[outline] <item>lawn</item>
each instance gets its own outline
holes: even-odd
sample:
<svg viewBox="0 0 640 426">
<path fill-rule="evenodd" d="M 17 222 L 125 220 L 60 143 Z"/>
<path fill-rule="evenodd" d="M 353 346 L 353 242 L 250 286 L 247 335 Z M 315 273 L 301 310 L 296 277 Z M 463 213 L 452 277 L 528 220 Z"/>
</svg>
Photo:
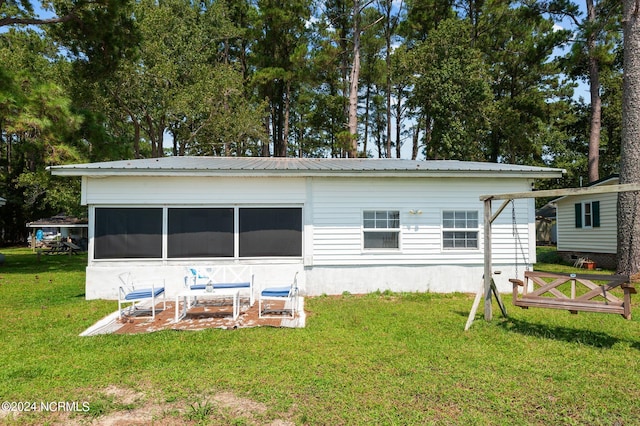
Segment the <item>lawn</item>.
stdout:
<svg viewBox="0 0 640 426">
<path fill-rule="evenodd" d="M 0 411 L 0 424 L 99 424 L 121 419 L 122 424 L 232 424 L 239 425 L 434 424 L 489 425 L 571 424 L 588 425 L 638 424 L 640 417 L 640 322 L 613 315 L 582 313 L 576 316 L 563 311 L 514 308 L 505 294 L 509 318 L 501 317 L 499 308 L 492 323 L 482 321 L 480 313 L 469 331 L 463 331 L 474 294 L 387 293 L 306 298 L 307 319 L 305 329 L 260 328 L 190 332 L 165 331 L 141 335 L 107 335 L 78 338 L 80 332 L 116 309 L 117 302 L 84 300 L 84 271 L 87 256 L 37 256 L 27 249 L 4 249 L 6 264 L 0 268 L 0 362 L 0 399 L 22 412 Z M 539 264 L 536 269 L 560 268 L 571 269 L 553 264 Z M 634 296 L 634 313 L 639 319 L 638 296 Z M 552 253 L 542 253 L 541 260 L 553 259 Z"/>
</svg>

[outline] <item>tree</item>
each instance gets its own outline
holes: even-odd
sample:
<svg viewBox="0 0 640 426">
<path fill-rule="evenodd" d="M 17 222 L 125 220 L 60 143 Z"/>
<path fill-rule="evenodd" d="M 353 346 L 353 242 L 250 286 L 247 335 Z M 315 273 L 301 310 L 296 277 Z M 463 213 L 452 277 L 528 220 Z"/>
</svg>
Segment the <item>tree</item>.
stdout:
<svg viewBox="0 0 640 426">
<path fill-rule="evenodd" d="M 397 32 L 402 5 L 402 0 L 395 14 L 393 12 L 395 3 L 391 0 L 377 0 L 378 6 L 382 11 L 384 16 L 383 23 L 383 30 L 385 42 L 385 50 L 386 82 L 385 86 L 386 98 L 387 120 L 386 128 L 387 132 L 387 145 L 386 149 L 388 158 L 391 158 L 392 102 L 392 42 Z M 400 158 L 401 141 L 399 133 L 401 129 L 397 126 L 396 143 L 396 157 Z"/>
<path fill-rule="evenodd" d="M 451 19 L 441 22 L 437 29 L 431 32 L 425 41 L 418 44 L 413 50 L 412 70 L 415 76 L 414 87 L 410 100 L 411 105 L 420 110 L 420 114 L 425 118 L 426 131 L 428 143 L 425 147 L 425 156 L 429 159 L 470 159 L 479 160 L 482 156 L 480 142 L 484 137 L 491 97 L 487 68 L 482 59 L 482 52 L 470 46 L 468 38 L 460 37 L 461 34 L 470 34 L 470 28 L 468 22 L 457 19 Z"/>
<path fill-rule="evenodd" d="M 640 0 L 623 0 L 623 19 L 624 55 L 622 143 L 621 152 L 620 183 L 640 183 L 640 126 Z M 634 192 L 619 193 L 618 202 L 618 260 L 617 271 L 622 274 L 637 275 L 640 271 L 640 198 L 638 193 Z"/>
<path fill-rule="evenodd" d="M 42 1 L 39 8 L 53 15 L 49 17 L 42 18 L 36 14 L 33 2 L 22 0 L 0 0 L 0 26 L 39 26 L 46 29 L 48 35 L 63 46 L 67 55 L 74 57 L 77 63 L 83 65 L 82 70 L 94 79 L 112 71 L 120 61 L 133 56 L 137 45 L 138 35 L 135 31 L 132 17 L 131 0 L 74 0 Z"/>
<path fill-rule="evenodd" d="M 563 0 L 558 0 L 550 3 L 545 9 L 553 15 L 568 16 L 577 28 L 577 38 L 573 45 L 566 63 L 568 73 L 574 77 L 587 79 L 589 85 L 590 99 L 590 113 L 587 174 L 590 183 L 600 179 L 600 152 L 602 121 L 602 74 L 608 72 L 615 60 L 615 51 L 618 44 L 621 4 L 615 0 L 585 0 L 587 14 L 583 21 L 581 12 L 576 4 Z"/>
<path fill-rule="evenodd" d="M 360 67 L 360 48 L 361 28 L 360 24 L 361 18 L 360 0 L 353 0 L 353 17 L 352 62 L 349 81 L 349 98 L 348 121 L 348 129 L 350 140 L 348 152 L 349 157 L 356 157 L 358 144 L 358 99 L 359 89 Z"/>
<path fill-rule="evenodd" d="M 360 121 L 363 127 L 362 134 L 362 155 L 368 155 L 368 144 L 370 136 L 373 96 L 378 92 L 378 88 L 383 86 L 386 71 L 384 66 L 384 62 L 381 58 L 381 54 L 385 42 L 384 38 L 379 30 L 380 26 L 377 25 L 370 30 L 363 33 L 361 37 L 361 47 L 360 51 L 361 57 L 360 87 L 362 88 L 362 100 L 364 103 L 364 110 Z M 381 15 L 375 8 L 366 8 L 363 14 L 363 22 L 367 25 L 375 22 L 379 20 Z"/>
<path fill-rule="evenodd" d="M 71 98 L 57 80 L 60 72 L 64 71 L 64 63 L 57 61 L 55 46 L 35 31 L 17 31 L 12 29 L 0 37 L 0 144 L 1 156 L 3 160 L 0 172 L 0 185 L 3 197 L 7 199 L 7 206 L 0 213 L 3 228 L 2 237 L 4 241 L 16 242 L 22 240 L 25 222 L 61 212 L 70 213 L 79 211 L 78 182 L 70 183 L 51 177 L 45 170 L 46 166 L 86 160 L 86 144 L 76 135 L 83 118 L 73 111 Z"/>
<path fill-rule="evenodd" d="M 238 30 L 229 20 L 223 3 L 215 1 L 194 5 L 185 0 L 167 0 L 160 3 L 144 0 L 136 6 L 136 25 L 142 37 L 139 61 L 123 63 L 111 79 L 105 81 L 102 88 L 115 107 L 110 109 L 115 125 L 124 119 L 133 128 L 132 135 L 135 158 L 151 155 L 155 157 L 164 156 L 164 137 L 170 132 L 173 145 L 173 154 L 242 155 L 255 152 L 254 145 L 265 136 L 260 124 L 263 115 L 248 100 L 245 90 L 241 64 L 231 59 L 229 41 L 239 35 Z"/>
<path fill-rule="evenodd" d="M 260 0 L 258 4 L 261 29 L 258 39 L 254 48 L 254 63 L 257 69 L 253 77 L 253 84 L 257 87 L 261 100 L 266 100 L 269 107 L 268 111 L 270 119 L 265 127 L 270 129 L 274 148 L 273 155 L 281 157 L 288 156 L 288 146 L 292 92 L 300 77 L 301 59 L 306 57 L 307 33 L 306 25 L 311 13 L 309 0 L 288 0 L 284 2 L 272 0 Z"/>
<path fill-rule="evenodd" d="M 483 60 L 489 68 L 491 89 L 493 94 L 493 109 L 489 119 L 490 127 L 483 145 L 486 160 L 516 164 L 542 164 L 543 142 L 549 138 L 545 134 L 553 131 L 555 116 L 559 111 L 556 105 L 569 93 L 569 89 L 562 81 L 558 61 L 553 60 L 554 49 L 564 44 L 569 36 L 569 31 L 556 31 L 552 19 L 544 19 L 541 14 L 526 7 L 516 7 L 510 2 L 485 3 L 478 2 L 468 8 L 472 11 L 472 45 L 484 53 Z"/>
<path fill-rule="evenodd" d="M 336 101 L 341 100 L 342 114 L 335 118 L 335 125 L 340 126 L 331 144 L 333 156 L 348 156 L 349 150 L 353 150 L 353 137 L 348 128 L 348 121 L 350 102 L 350 80 L 349 76 L 353 61 L 353 50 L 349 43 L 351 39 L 354 25 L 353 20 L 353 0 L 324 0 L 324 13 L 321 18 L 326 28 L 324 32 L 327 37 L 326 46 L 332 53 L 333 60 L 329 67 L 336 67 L 339 71 L 337 81 L 331 83 L 336 85 L 335 93 L 331 95 Z"/>
</svg>

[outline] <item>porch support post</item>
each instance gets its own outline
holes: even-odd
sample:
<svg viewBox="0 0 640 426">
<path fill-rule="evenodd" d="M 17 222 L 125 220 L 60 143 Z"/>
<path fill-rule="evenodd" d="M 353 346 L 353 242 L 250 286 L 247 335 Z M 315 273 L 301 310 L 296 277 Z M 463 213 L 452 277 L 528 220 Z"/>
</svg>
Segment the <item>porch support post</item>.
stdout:
<svg viewBox="0 0 640 426">
<path fill-rule="evenodd" d="M 492 241 L 491 237 L 492 233 L 492 213 L 491 198 L 484 199 L 484 273 L 483 277 L 484 283 L 484 293 L 485 297 L 484 316 L 486 321 L 492 321 L 492 298 L 491 294 L 492 264 Z"/>
</svg>

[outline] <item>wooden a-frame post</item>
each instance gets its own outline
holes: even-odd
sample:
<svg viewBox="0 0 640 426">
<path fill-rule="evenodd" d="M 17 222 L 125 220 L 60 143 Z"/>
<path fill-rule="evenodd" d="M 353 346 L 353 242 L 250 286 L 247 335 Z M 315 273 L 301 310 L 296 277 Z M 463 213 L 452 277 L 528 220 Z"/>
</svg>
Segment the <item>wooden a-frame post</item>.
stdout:
<svg viewBox="0 0 640 426">
<path fill-rule="evenodd" d="M 503 313 L 506 317 L 506 311 L 500 297 L 492 278 L 492 224 L 511 201 L 516 199 L 535 198 L 556 197 L 619 192 L 623 192 L 640 191 L 640 183 L 627 184 L 608 185 L 589 187 L 534 191 L 480 196 L 480 201 L 484 202 L 484 263 L 483 286 L 476 298 L 465 327 L 465 331 L 469 329 L 474 318 L 480 301 L 480 295 L 484 295 L 484 317 L 486 321 L 492 321 L 492 292 L 494 293 Z M 503 204 L 492 215 L 492 200 L 503 200 Z"/>
</svg>

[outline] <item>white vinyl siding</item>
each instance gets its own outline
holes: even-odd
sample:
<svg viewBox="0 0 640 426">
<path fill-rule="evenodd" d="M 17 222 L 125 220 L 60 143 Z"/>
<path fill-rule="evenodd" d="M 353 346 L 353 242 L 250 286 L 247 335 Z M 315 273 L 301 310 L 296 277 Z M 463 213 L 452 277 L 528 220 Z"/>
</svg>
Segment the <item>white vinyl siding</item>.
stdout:
<svg viewBox="0 0 640 426">
<path fill-rule="evenodd" d="M 611 193 L 594 195 L 565 197 L 557 201 L 557 250 L 562 251 L 571 251 L 597 253 L 617 253 L 617 193 Z M 584 202 L 592 203 L 599 200 L 599 227 L 590 227 L 584 226 Z M 582 204 L 582 227 L 576 227 L 576 203 Z"/>
<path fill-rule="evenodd" d="M 524 191 L 530 188 L 530 180 L 493 178 L 472 180 L 459 178 L 333 178 L 329 177 L 301 178 L 262 177 L 258 178 L 190 177 L 113 177 L 98 179 L 86 179 L 86 202 L 97 207 L 113 206 L 188 207 L 303 207 L 303 253 L 305 265 L 365 265 L 482 264 L 483 236 L 482 215 L 483 205 L 479 197 L 488 193 L 504 193 Z M 475 210 L 479 212 L 478 250 L 443 250 L 442 237 L 442 210 Z M 363 248 L 363 211 L 399 211 L 400 227 L 399 248 L 394 250 L 367 250 Z M 513 263 L 515 247 L 509 206 L 493 224 L 493 255 L 495 263 Z M 516 214 L 520 238 L 525 252 L 534 260 L 535 244 L 528 245 L 533 231 L 533 200 L 516 200 Z"/>
<path fill-rule="evenodd" d="M 86 179 L 87 194 L 85 204 L 102 205 L 108 204 L 121 206 L 134 204 L 141 205 L 154 204 L 159 205 L 186 206 L 204 205 L 209 206 L 243 204 L 298 204 L 304 202 L 306 195 L 304 178 L 236 178 L 218 177 L 214 178 L 200 177 L 111 177 L 100 179 Z"/>
<path fill-rule="evenodd" d="M 312 183 L 313 203 L 313 265 L 360 265 L 481 264 L 483 260 L 482 247 L 483 242 L 482 219 L 483 204 L 479 199 L 480 195 L 491 193 L 503 193 L 524 191 L 531 187 L 528 180 L 491 179 L 475 181 L 455 178 L 447 179 L 407 179 L 401 178 L 349 179 L 314 178 Z M 400 212 L 400 249 L 381 252 L 362 249 L 362 212 L 368 210 L 396 210 Z M 442 210 L 475 210 L 479 213 L 478 234 L 478 250 L 442 250 Z M 515 240 L 512 233 L 511 212 L 510 208 L 498 217 L 493 226 L 493 253 L 495 262 L 513 263 L 515 258 Z M 524 250 L 530 260 L 534 260 L 535 242 L 531 247 L 528 242 L 534 231 L 533 200 L 515 200 L 517 224 Z"/>
</svg>

